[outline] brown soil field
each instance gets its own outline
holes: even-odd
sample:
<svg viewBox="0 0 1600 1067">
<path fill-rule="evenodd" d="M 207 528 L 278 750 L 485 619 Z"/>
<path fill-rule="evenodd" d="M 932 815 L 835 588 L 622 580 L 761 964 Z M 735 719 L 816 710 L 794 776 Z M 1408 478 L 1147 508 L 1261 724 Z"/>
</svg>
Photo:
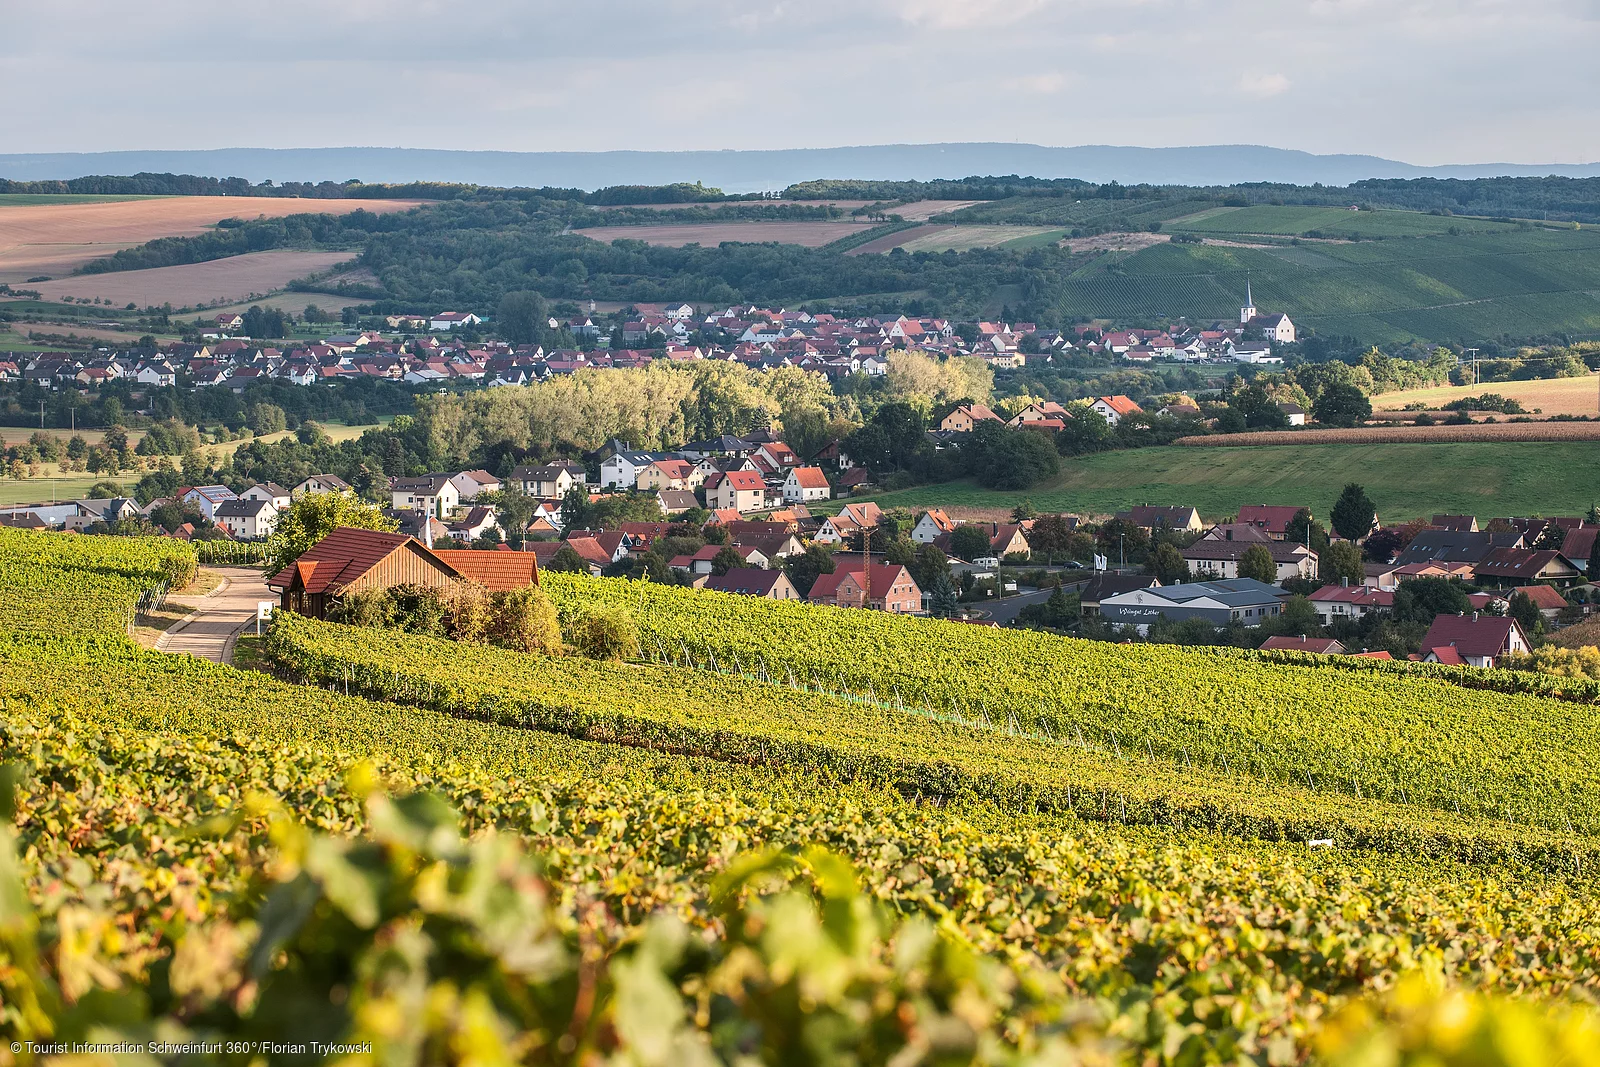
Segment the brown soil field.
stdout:
<svg viewBox="0 0 1600 1067">
<path fill-rule="evenodd" d="M 32 285 L 46 299 L 99 297 L 119 306 L 131 302 L 141 307 L 171 303 L 175 308 L 248 300 L 252 294 L 267 294 L 282 288 L 292 280 L 329 269 L 354 257 L 352 252 L 265 251 L 194 264 L 77 277 Z M 315 302 L 308 294 L 305 303 Z"/>
<path fill-rule="evenodd" d="M 0 281 L 13 283 L 43 274 L 59 277 L 95 258 L 162 237 L 197 235 L 213 227 L 220 219 L 232 217 L 250 219 L 310 213 L 345 214 L 359 209 L 380 213 L 408 210 L 426 202 L 405 200 L 324 200 L 260 197 L 193 197 L 163 197 L 136 201 L 0 206 Z"/>
<path fill-rule="evenodd" d="M 604 227 L 572 231 L 578 234 L 605 243 L 620 239 L 638 240 L 659 246 L 676 247 L 697 243 L 710 248 L 726 241 L 753 243 L 774 242 L 813 247 L 820 247 L 868 228 L 868 223 L 841 221 L 770 222 L 732 221 L 724 223 L 707 223 Z"/>
<path fill-rule="evenodd" d="M 715 209 L 740 206 L 752 202 L 746 201 L 731 201 L 700 204 L 652 204 L 630 205 L 596 205 L 594 209 L 602 211 L 620 210 L 624 208 L 665 211 L 683 208 L 705 207 Z M 848 211 L 865 206 L 876 201 L 856 200 L 806 200 L 774 199 L 754 202 L 761 204 L 812 206 L 832 206 Z"/>
<path fill-rule="evenodd" d="M 1420 427 L 1414 426 L 1250 432 L 1179 438 L 1175 443 L 1192 447 L 1241 447 L 1282 445 L 1494 442 L 1562 442 L 1600 440 L 1600 422 L 1532 422 Z"/>
</svg>

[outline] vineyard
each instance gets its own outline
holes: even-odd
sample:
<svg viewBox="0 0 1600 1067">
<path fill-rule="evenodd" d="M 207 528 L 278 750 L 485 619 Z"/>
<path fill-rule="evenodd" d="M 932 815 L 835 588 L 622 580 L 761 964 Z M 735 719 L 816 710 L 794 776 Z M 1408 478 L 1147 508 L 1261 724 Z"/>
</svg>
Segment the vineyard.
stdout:
<svg viewBox="0 0 1600 1067">
<path fill-rule="evenodd" d="M 1361 669 L 1297 665 L 1238 650 L 1116 645 L 784 602 L 766 603 L 737 596 L 550 574 L 545 586 L 561 608 L 603 600 L 637 612 L 648 655 L 670 662 L 717 663 L 780 681 L 879 697 L 964 721 L 975 720 L 1145 760 L 1162 767 L 1205 767 L 1270 783 L 1297 784 L 1358 799 L 1380 798 L 1455 813 L 1487 815 L 1564 832 L 1600 833 L 1600 716 L 1595 687 L 1514 674 L 1361 663 Z M 1511 692 L 1461 688 L 1462 682 L 1502 686 Z M 1531 685 L 1545 696 L 1515 691 Z"/>
<path fill-rule="evenodd" d="M 1600 238 L 1587 231 L 1493 227 L 1500 231 L 1366 241 L 1251 244 L 1249 236 L 1230 237 L 1231 244 L 1160 243 L 1128 256 L 1101 256 L 1061 282 L 1058 304 L 1061 314 L 1118 320 L 1229 319 L 1241 305 L 1248 273 L 1258 306 L 1288 313 L 1296 323 L 1325 335 L 1348 335 L 1375 343 L 1421 339 L 1441 342 L 1508 335 L 1524 338 L 1558 332 L 1589 336 L 1600 333 L 1600 310 L 1591 293 L 1600 287 Z M 1213 220 L 1188 223 L 1196 230 Z M 1233 225 L 1221 214 L 1216 225 Z"/>
<path fill-rule="evenodd" d="M 11 1038 L 78 1035 L 106 990 L 134 988 L 147 994 L 102 1020 L 99 1035 L 279 1036 L 285 1020 L 326 1038 L 430 1049 L 400 1062 L 446 1061 L 470 1031 L 480 1051 L 521 1036 L 502 1059 L 528 1062 L 838 1062 L 869 1047 L 926 1063 L 926 1032 L 947 1035 L 946 1063 L 1356 1063 L 1403 1049 L 1467 1063 L 1463 1042 L 1496 1039 L 1494 1063 L 1591 1062 L 1596 1021 L 1586 1010 L 1545 1012 L 1600 991 L 1600 908 L 1587 861 L 1590 838 L 1132 756 L 1128 736 L 1048 737 L 1043 717 L 1011 722 L 1003 706 L 960 698 L 954 707 L 821 676 L 791 682 L 773 651 L 761 663 L 607 664 L 553 659 L 280 617 L 270 640 L 288 672 L 314 685 L 139 650 L 121 638 L 114 614 L 44 643 L 14 602 L 0 605 L 0 794 L 15 784 L 15 848 L 0 834 L 0 881 L 21 876 L 32 918 L 12 907 L 2 1026 Z M 20 535 L 0 559 L 50 559 L 29 581 L 41 594 L 93 587 L 124 597 L 170 567 L 162 544 Z M 1342 820 L 1333 849 L 1225 836 L 1204 827 Z M 1578 704 L 1463 690 L 1437 681 L 1460 701 L 1536 702 L 1552 733 L 1586 745 Z M 635 586 L 551 586 L 563 608 L 630 590 L 645 627 L 666 610 Z M 1527 1007 L 1439 991 L 1441 983 L 1517 993 Z M 255 923 L 276 916 L 276 953 L 253 945 Z M 879 655 L 908 654 L 893 633 L 867 629 Z M 1495 767 L 1479 769 L 1481 789 L 1512 788 Z M 1358 835 L 1388 833 L 1387 849 L 1353 850 Z M 1519 725 L 1535 757 L 1556 743 Z M 783 1007 L 802 983 L 812 999 L 805 1013 Z M 1330 684 L 1378 684 L 1385 676 L 1344 673 Z M 1582 762 L 1569 778 L 1593 807 Z M 1266 663 L 1261 669 L 1315 675 L 1314 669 Z"/>
<path fill-rule="evenodd" d="M 1070 813 L 1082 819 L 1216 831 L 1271 840 L 1326 840 L 1343 847 L 1498 864 L 1525 864 L 1578 876 L 1594 870 L 1597 843 L 1587 836 L 1593 816 L 1581 798 L 1535 794 L 1460 761 L 1458 771 L 1426 781 L 1430 793 L 1413 792 L 1358 763 L 1343 781 L 1321 754 L 1290 755 L 1283 742 L 1253 758 L 1177 743 L 1169 731 L 1159 753 L 1150 735 L 1137 739 L 1098 722 L 1065 723 L 1040 717 L 1025 725 L 1010 712 L 905 710 L 864 693 L 834 695 L 774 684 L 758 676 L 657 665 L 594 665 L 397 635 L 378 648 L 359 630 L 287 617 L 274 624 L 269 653 L 291 678 L 517 728 L 558 732 L 579 738 L 697 755 L 744 764 L 812 767 L 843 780 L 892 787 L 903 795 L 941 800 L 973 798 L 1016 810 Z M 1467 806 L 1429 810 L 1432 790 L 1458 789 Z"/>
</svg>

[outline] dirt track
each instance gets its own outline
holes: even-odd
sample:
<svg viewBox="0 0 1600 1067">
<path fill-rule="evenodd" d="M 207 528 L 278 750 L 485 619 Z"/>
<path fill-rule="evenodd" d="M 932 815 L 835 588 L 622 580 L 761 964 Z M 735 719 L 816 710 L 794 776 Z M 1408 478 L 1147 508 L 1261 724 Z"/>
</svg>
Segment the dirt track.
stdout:
<svg viewBox="0 0 1600 1067">
<path fill-rule="evenodd" d="M 404 200 L 325 200 L 260 197 L 193 197 L 164 197 L 139 201 L 0 206 L 0 282 L 16 283 L 40 274 L 59 278 L 90 260 L 162 237 L 197 235 L 213 227 L 220 219 L 232 217 L 248 219 L 310 213 L 346 214 L 356 210 L 384 213 L 410 209 L 425 202 Z"/>
</svg>

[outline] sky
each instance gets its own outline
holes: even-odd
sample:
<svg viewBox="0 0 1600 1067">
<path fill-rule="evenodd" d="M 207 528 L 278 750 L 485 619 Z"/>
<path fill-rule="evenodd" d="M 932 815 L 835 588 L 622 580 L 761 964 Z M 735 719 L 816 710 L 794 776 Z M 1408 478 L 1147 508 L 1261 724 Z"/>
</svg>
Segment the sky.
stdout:
<svg viewBox="0 0 1600 1067">
<path fill-rule="evenodd" d="M 1251 143 L 1323 153 L 1369 153 L 1418 164 L 1594 162 L 1600 151 L 1600 0 L 596 0 L 252 0 L 53 0 L 43 4 L 0 0 L 0 127 L 6 152 L 361 146 L 516 150 L 735 149 L 971 141 L 1162 146 Z"/>
</svg>

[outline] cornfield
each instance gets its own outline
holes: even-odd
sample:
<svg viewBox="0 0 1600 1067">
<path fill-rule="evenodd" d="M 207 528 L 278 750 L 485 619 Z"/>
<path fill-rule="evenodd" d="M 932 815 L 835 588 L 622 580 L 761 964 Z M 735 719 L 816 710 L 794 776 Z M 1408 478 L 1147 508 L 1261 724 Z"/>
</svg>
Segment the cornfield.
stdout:
<svg viewBox="0 0 1600 1067">
<path fill-rule="evenodd" d="M 1563 422 L 1498 423 L 1488 424 L 1384 427 L 1266 431 L 1184 437 L 1177 440 L 1176 444 L 1194 447 L 1241 447 L 1309 444 L 1382 444 L 1490 442 L 1564 442 L 1600 440 L 1600 422 Z"/>
</svg>

